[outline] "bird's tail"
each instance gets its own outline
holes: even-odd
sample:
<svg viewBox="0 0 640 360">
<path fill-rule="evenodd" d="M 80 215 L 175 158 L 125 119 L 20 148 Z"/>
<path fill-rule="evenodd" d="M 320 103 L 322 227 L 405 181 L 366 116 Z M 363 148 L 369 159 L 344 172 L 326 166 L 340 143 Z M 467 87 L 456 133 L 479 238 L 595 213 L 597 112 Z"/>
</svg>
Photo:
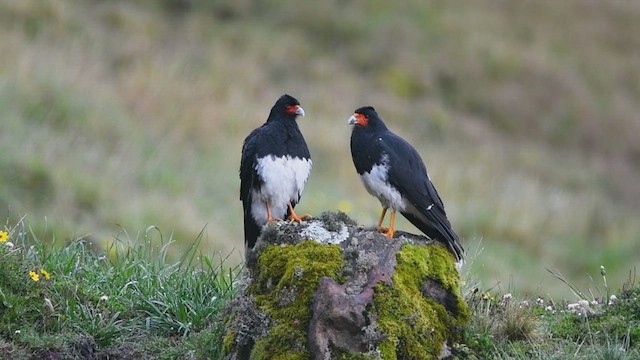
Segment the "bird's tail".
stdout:
<svg viewBox="0 0 640 360">
<path fill-rule="evenodd" d="M 422 221 L 412 214 L 408 213 L 402 213 L 409 221 L 431 239 L 436 239 L 446 243 L 448 247 L 455 257 L 457 263 L 464 259 L 464 250 L 461 242 L 459 238 L 452 228 L 447 218 L 445 217 L 441 217 L 435 218 L 432 224 L 430 225 Z"/>
<path fill-rule="evenodd" d="M 254 246 L 260 234 L 261 228 L 256 222 L 251 214 L 245 211 L 244 216 L 244 228 L 245 244 L 246 250 L 251 250 Z"/>
<path fill-rule="evenodd" d="M 456 258 L 456 263 L 464 259 L 464 250 L 461 242 L 459 238 L 456 234 L 451 227 L 445 227 L 445 231 L 446 235 L 444 234 L 446 239 L 445 239 L 450 250 L 452 251 Z"/>
</svg>

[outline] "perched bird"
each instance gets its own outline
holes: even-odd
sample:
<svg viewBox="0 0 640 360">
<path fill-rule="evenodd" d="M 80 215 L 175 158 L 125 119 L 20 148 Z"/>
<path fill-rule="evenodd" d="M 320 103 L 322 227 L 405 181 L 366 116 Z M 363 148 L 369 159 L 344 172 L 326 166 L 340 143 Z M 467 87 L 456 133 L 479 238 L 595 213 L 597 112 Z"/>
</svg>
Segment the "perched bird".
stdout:
<svg viewBox="0 0 640 360">
<path fill-rule="evenodd" d="M 243 203 L 245 244 L 248 249 L 252 249 L 260 233 L 261 227 L 268 222 L 286 217 L 290 220 L 299 222 L 309 215 L 299 216 L 294 212 L 294 208 L 299 201 L 312 167 L 312 163 L 307 145 L 296 122 L 297 116 L 304 116 L 304 111 L 297 99 L 285 94 L 278 99 L 272 108 L 266 122 L 261 127 L 254 129 L 243 142 L 240 170 L 240 199 Z"/>
<path fill-rule="evenodd" d="M 359 107 L 347 122 L 353 126 L 351 137 L 351 152 L 355 167 L 367 191 L 379 199 L 383 208 L 377 224 L 378 230 L 391 239 L 394 235 L 395 212 L 398 211 L 415 226 L 430 238 L 444 241 L 455 256 L 457 262 L 463 258 L 464 250 L 446 215 L 443 203 L 430 179 L 423 161 L 417 151 L 406 141 L 388 129 L 373 107 Z M 389 229 L 381 226 L 388 208 L 391 212 Z"/>
</svg>

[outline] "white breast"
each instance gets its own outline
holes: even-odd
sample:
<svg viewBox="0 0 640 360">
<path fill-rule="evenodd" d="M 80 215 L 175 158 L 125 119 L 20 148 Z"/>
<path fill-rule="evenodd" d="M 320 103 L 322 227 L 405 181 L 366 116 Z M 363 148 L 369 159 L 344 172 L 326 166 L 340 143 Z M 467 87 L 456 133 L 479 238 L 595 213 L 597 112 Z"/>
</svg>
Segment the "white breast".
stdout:
<svg viewBox="0 0 640 360">
<path fill-rule="evenodd" d="M 256 170 L 263 182 L 262 187 L 258 190 L 252 189 L 252 213 L 254 218 L 258 224 L 264 224 L 267 220 L 267 216 L 265 202 L 269 204 L 272 216 L 278 218 L 284 218 L 287 210 L 287 205 L 291 202 L 298 202 L 311 171 L 312 163 L 310 159 L 293 158 L 289 156 L 280 157 L 268 156 L 258 160 Z"/>
<path fill-rule="evenodd" d="M 383 207 L 391 209 L 391 210 L 404 211 L 405 207 L 405 200 L 399 192 L 388 183 L 388 170 L 389 168 L 387 164 L 388 158 L 384 156 L 381 163 L 373 166 L 370 172 L 363 173 L 360 177 L 367 191 L 371 194 L 379 199 Z"/>
</svg>

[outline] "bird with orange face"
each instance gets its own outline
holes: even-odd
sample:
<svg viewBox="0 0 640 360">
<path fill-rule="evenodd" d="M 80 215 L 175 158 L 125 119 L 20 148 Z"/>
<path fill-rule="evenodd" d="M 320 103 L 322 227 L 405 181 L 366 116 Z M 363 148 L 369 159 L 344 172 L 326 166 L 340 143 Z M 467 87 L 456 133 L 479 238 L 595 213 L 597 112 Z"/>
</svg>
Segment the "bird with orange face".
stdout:
<svg viewBox="0 0 640 360">
<path fill-rule="evenodd" d="M 408 220 L 428 237 L 445 242 L 457 261 L 463 260 L 464 250 L 446 215 L 443 203 L 430 178 L 423 160 L 415 149 L 405 140 L 389 130 L 372 106 L 359 107 L 347 122 L 353 126 L 350 143 L 353 162 L 366 190 L 380 201 L 383 209 L 377 224 L 377 229 L 391 239 L 395 233 L 395 218 L 397 210 Z M 389 228 L 382 227 L 387 210 L 391 210 Z"/>
</svg>

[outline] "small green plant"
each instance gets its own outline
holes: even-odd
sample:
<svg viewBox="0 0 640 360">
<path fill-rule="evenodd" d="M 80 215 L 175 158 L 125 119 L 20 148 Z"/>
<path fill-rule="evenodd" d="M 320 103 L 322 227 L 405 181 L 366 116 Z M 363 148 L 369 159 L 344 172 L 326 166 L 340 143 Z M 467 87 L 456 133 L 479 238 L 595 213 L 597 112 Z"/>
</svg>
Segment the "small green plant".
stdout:
<svg viewBox="0 0 640 360">
<path fill-rule="evenodd" d="M 62 245 L 55 240 L 48 244 L 35 237 L 22 219 L 17 225 L 0 232 L 0 306 L 0 338 L 10 340 L 13 348 L 43 357 L 52 352 L 70 357 L 80 347 L 107 353 L 114 347 L 120 348 L 121 344 L 134 341 L 130 346 L 143 354 L 150 354 L 161 339 L 177 339 L 164 346 L 163 353 L 170 353 L 172 348 L 183 348 L 179 352 L 187 351 L 212 353 L 221 349 L 222 335 L 218 315 L 224 305 L 235 293 L 234 285 L 238 268 L 225 268 L 225 257 L 216 261 L 196 251 L 200 238 L 175 262 L 167 261 L 167 252 L 174 239 L 164 240 L 160 231 L 155 227 L 148 228 L 139 239 L 117 238 L 104 255 L 95 252 L 88 241 L 80 238 Z M 210 348 L 204 349 L 195 346 L 204 343 Z M 152 340 L 134 342 L 143 338 Z"/>
<path fill-rule="evenodd" d="M 456 354 L 462 358 L 477 359 L 617 359 L 623 360 L 640 358 L 640 288 L 635 282 L 635 272 L 630 272 L 629 278 L 622 288 L 618 295 L 612 294 L 606 279 L 606 269 L 600 267 L 604 290 L 593 290 L 583 291 L 569 281 L 558 271 L 552 272 L 558 279 L 567 285 L 577 298 L 577 302 L 545 300 L 540 297 L 534 300 L 515 301 L 510 293 L 500 295 L 490 291 L 481 291 L 476 283 L 470 280 L 469 287 L 464 291 L 466 299 L 473 311 L 473 315 L 467 328 L 464 342 L 455 347 Z M 463 278 L 468 279 L 467 268 L 463 268 Z M 477 256 L 470 256 L 471 262 L 476 261 Z"/>
</svg>

